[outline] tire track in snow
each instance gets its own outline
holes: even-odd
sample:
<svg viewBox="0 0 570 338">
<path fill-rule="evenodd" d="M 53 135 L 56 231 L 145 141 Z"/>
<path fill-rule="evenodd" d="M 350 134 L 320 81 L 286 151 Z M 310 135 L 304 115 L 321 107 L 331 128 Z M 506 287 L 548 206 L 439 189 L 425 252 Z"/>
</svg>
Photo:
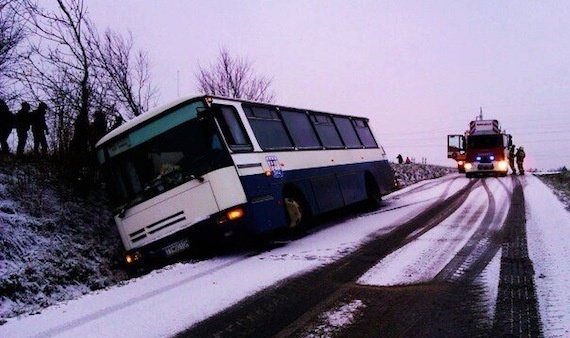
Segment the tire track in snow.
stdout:
<svg viewBox="0 0 570 338">
<path fill-rule="evenodd" d="M 441 203 L 449 194 L 451 187 L 456 181 L 459 177 L 451 177 L 444 180 L 440 182 L 432 182 L 428 183 L 429 187 L 424 188 L 425 185 L 420 187 L 425 189 L 413 189 L 410 191 L 408 191 L 394 197 L 394 199 L 399 199 L 399 197 L 408 195 L 411 191 L 415 192 L 428 190 L 440 185 L 447 184 L 445 187 L 443 192 L 437 197 L 417 201 L 401 205 L 391 207 L 389 203 L 386 208 L 384 208 L 363 214 L 362 217 L 388 212 L 399 209 L 414 205 L 428 202 L 433 200 L 437 201 L 434 203 Z M 465 186 L 461 187 L 464 188 Z"/>
<path fill-rule="evenodd" d="M 529 257 L 526 230 L 526 210 L 522 184 L 518 178 L 514 177 L 515 185 L 511 205 L 504 228 L 498 298 L 493 329 L 493 335 L 498 336 L 537 337 L 543 336 L 534 281 L 534 269 L 533 264 Z"/>
<path fill-rule="evenodd" d="M 486 180 L 481 180 L 488 199 L 488 206 L 484 217 L 473 234 L 465 245 L 454 257 L 440 272 L 434 279 L 442 282 L 447 281 L 466 284 L 470 283 L 481 273 L 496 254 L 500 248 L 500 240 L 497 240 L 495 234 L 500 231 L 500 224 L 494 220 L 499 217 L 505 212 L 508 205 L 504 204 L 497 209 L 496 201 L 494 195 L 488 186 Z M 498 224 L 498 227 L 492 227 L 493 224 Z"/>
<path fill-rule="evenodd" d="M 181 337 L 212 336 L 220 337 L 239 336 L 245 337 L 254 336 L 274 336 L 281 332 L 294 332 L 298 329 L 302 329 L 297 321 L 303 324 L 303 316 L 314 309 L 320 309 L 330 303 L 330 299 L 335 299 L 347 286 L 354 286 L 354 281 L 384 257 L 401 246 L 408 235 L 421 227 L 434 226 L 451 215 L 459 206 L 463 204 L 476 183 L 473 179 L 460 190 L 442 201 L 433 205 L 389 233 L 373 239 L 351 254 L 331 264 L 285 281 L 269 289 L 252 296 L 214 316 L 199 323 L 177 336 Z"/>
</svg>

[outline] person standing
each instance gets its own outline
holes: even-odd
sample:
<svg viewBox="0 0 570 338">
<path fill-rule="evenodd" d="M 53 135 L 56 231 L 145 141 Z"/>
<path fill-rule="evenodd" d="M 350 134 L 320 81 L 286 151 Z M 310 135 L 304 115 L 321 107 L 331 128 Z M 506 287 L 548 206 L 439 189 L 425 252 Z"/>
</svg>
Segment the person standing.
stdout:
<svg viewBox="0 0 570 338">
<path fill-rule="evenodd" d="M 511 174 L 516 175 L 515 161 L 516 153 L 515 149 L 516 149 L 515 145 L 514 144 L 510 146 L 509 151 L 508 158 L 510 167 L 513 173 Z"/>
<path fill-rule="evenodd" d="M 90 132 L 91 134 L 91 139 L 90 141 L 93 151 L 97 142 L 106 134 L 107 130 L 107 122 L 104 113 L 99 110 L 94 113 L 94 118 L 92 123 Z"/>
<path fill-rule="evenodd" d="M 398 154 L 397 158 L 398 162 L 398 164 L 402 164 L 403 162 L 403 158 L 401 154 Z"/>
<path fill-rule="evenodd" d="M 17 151 L 17 155 L 23 155 L 27 140 L 28 132 L 30 128 L 30 105 L 26 102 L 22 102 L 21 108 L 16 115 L 16 127 L 18 139 Z"/>
<path fill-rule="evenodd" d="M 4 100 L 0 99 L 0 139 L 1 153 L 5 154 L 9 154 L 10 152 L 7 140 L 14 126 L 14 116 L 12 112 L 10 112 L 9 108 Z"/>
<path fill-rule="evenodd" d="M 49 134 L 45 118 L 47 106 L 44 102 L 40 102 L 38 108 L 31 113 L 31 127 L 34 140 L 34 154 L 38 154 L 41 145 L 42 156 L 47 154 L 47 146 L 46 133 Z"/>
<path fill-rule="evenodd" d="M 523 166 L 524 159 L 526 155 L 523 147 L 521 146 L 517 149 L 516 154 L 516 161 L 519 172 L 520 175 L 524 175 L 524 164 Z"/>
</svg>

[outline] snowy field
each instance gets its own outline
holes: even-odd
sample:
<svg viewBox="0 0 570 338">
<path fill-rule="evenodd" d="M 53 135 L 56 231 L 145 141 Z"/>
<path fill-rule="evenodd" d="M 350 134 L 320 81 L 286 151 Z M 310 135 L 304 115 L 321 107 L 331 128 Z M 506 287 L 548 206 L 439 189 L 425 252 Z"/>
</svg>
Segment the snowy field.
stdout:
<svg viewBox="0 0 570 338">
<path fill-rule="evenodd" d="M 386 197 L 384 205 L 379 211 L 358 217 L 326 228 L 276 249 L 252 256 L 246 253 L 232 256 L 220 257 L 196 263 L 179 263 L 152 273 L 44 310 L 39 314 L 13 318 L 0 327 L 0 337 L 56 336 L 61 337 L 95 336 L 116 337 L 162 337 L 174 334 L 206 318 L 275 283 L 331 262 L 354 250 L 372 235 L 389 232 L 396 226 L 406 221 L 438 199 L 463 187 L 469 181 L 458 175 L 448 175 L 443 178 L 421 182 Z M 529 250 L 536 270 L 535 279 L 545 336 L 567 336 L 570 332 L 570 295 L 567 291 L 569 270 L 570 246 L 567 240 L 570 235 L 570 216 L 550 190 L 536 177 L 526 175 L 523 179 L 526 202 Z M 357 311 L 364 305 L 357 300 L 323 315 L 323 325 L 348 325 L 351 311 Z M 431 278 L 440 265 L 407 277 L 394 271 L 391 284 L 410 284 Z M 378 263 L 389 265 L 391 261 L 409 262 L 411 257 L 426 248 L 406 246 L 401 252 Z M 386 279 L 381 269 L 373 268 L 362 278 L 369 281 Z M 490 281 L 498 279 L 498 268 L 492 268 L 485 272 Z M 421 236 L 435 236 L 429 231 Z"/>
</svg>

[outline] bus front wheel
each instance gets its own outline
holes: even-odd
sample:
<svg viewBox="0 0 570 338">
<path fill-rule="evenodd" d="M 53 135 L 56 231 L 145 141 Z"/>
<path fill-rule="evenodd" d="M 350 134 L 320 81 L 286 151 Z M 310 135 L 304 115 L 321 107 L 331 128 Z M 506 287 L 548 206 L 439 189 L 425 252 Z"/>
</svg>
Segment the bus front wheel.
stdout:
<svg viewBox="0 0 570 338">
<path fill-rule="evenodd" d="M 302 225 L 304 220 L 303 209 L 299 200 L 293 197 L 285 197 L 284 200 L 287 213 L 289 221 L 289 227 L 292 228 L 298 227 Z"/>
<path fill-rule="evenodd" d="M 287 222 L 286 227 L 303 231 L 302 229 L 306 228 L 312 217 L 311 209 L 306 201 L 304 194 L 299 190 L 292 186 L 286 186 L 283 192 L 283 202 L 288 224 Z"/>
</svg>

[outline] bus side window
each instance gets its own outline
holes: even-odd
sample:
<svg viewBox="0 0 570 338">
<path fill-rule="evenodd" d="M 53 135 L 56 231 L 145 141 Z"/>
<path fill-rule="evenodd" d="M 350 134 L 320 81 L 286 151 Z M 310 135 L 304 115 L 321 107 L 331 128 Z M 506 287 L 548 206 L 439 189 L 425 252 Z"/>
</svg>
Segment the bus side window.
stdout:
<svg viewBox="0 0 570 338">
<path fill-rule="evenodd" d="M 234 151 L 243 152 L 252 151 L 253 147 L 237 114 L 237 112 L 233 106 L 216 106 L 219 108 L 218 121 L 223 134 L 231 150 Z"/>
<path fill-rule="evenodd" d="M 289 137 L 288 133 L 275 107 L 267 106 L 243 104 L 242 106 L 259 144 L 263 150 L 286 149 L 293 149 L 293 144 Z"/>
<path fill-rule="evenodd" d="M 343 117 L 334 117 L 333 119 L 340 133 L 342 139 L 347 148 L 362 148 L 362 144 L 359 139 L 356 132 L 352 122 L 349 118 Z"/>
<path fill-rule="evenodd" d="M 343 148 L 344 146 L 340 137 L 332 120 L 329 116 L 322 114 L 313 113 L 311 116 L 311 120 L 323 145 L 327 148 Z"/>
<path fill-rule="evenodd" d="M 367 148 L 378 148 L 378 146 L 370 129 L 366 120 L 362 119 L 354 119 L 354 124 L 358 135 L 363 145 Z"/>
<path fill-rule="evenodd" d="M 280 109 L 281 115 L 286 126 L 287 127 L 296 147 L 300 149 L 319 149 L 322 147 L 307 115 L 305 111 L 297 111 L 284 109 Z"/>
</svg>

